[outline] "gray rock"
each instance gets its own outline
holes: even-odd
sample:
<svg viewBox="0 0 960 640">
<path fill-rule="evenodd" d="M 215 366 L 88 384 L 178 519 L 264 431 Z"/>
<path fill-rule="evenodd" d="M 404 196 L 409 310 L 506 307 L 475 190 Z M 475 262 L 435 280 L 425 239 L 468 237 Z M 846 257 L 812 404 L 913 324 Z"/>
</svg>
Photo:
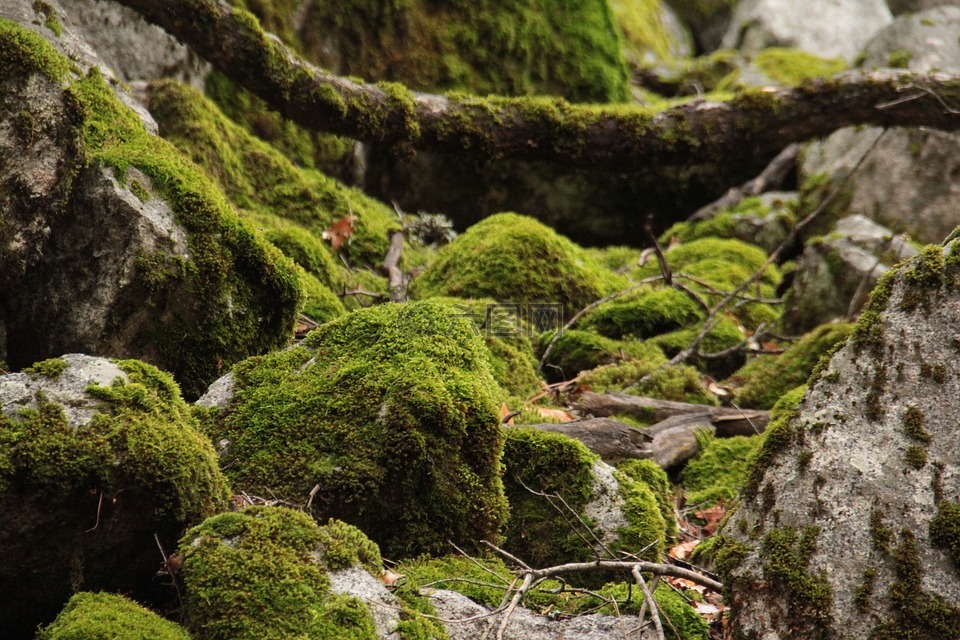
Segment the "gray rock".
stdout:
<svg viewBox="0 0 960 640">
<path fill-rule="evenodd" d="M 401 603 L 380 581 L 366 570 L 357 566 L 328 573 L 333 593 L 356 597 L 367 605 L 375 624 L 378 638 L 382 640 L 392 640 L 399 639 L 401 635 L 397 628 L 400 622 Z"/>
<path fill-rule="evenodd" d="M 708 53 L 720 48 L 724 34 L 728 29 L 734 3 L 729 0 L 670 0 L 669 5 L 678 15 L 679 19 L 685 23 L 690 29 L 693 37 L 700 51 Z"/>
<path fill-rule="evenodd" d="M 917 613 L 935 595 L 946 607 L 960 607 L 960 577 L 947 549 L 931 542 L 930 526 L 940 503 L 955 503 L 960 492 L 960 460 L 956 426 L 960 420 L 960 379 L 955 366 L 960 318 L 956 263 L 942 270 L 940 247 L 935 247 L 902 266 L 872 305 L 870 318 L 834 357 L 800 403 L 798 413 L 784 425 L 768 431 L 761 467 L 722 534 L 750 549 L 725 583 L 731 588 L 735 637 L 860 639 L 870 637 L 880 624 L 887 625 L 887 637 L 955 638 L 957 626 L 947 629 L 932 626 L 955 623 L 960 613 L 931 615 Z"/>
<path fill-rule="evenodd" d="M 66 16 L 66 21 L 81 39 L 91 45 L 100 59 L 125 82 L 170 78 L 202 88 L 204 79 L 210 70 L 210 65 L 197 57 L 191 50 L 157 26 L 148 23 L 135 11 L 117 3 L 104 0 L 58 0 Z"/>
<path fill-rule="evenodd" d="M 792 285 L 786 297 L 783 321 L 789 332 L 804 333 L 832 319 L 855 316 L 865 303 L 869 294 L 881 276 L 895 264 L 918 253 L 905 236 L 898 235 L 862 216 L 856 215 L 841 219 L 831 234 L 808 241 L 799 260 Z"/>
<path fill-rule="evenodd" d="M 583 515 L 590 519 L 595 525 L 593 532 L 599 539 L 600 544 L 605 546 L 613 544 L 618 538 L 618 530 L 629 525 L 623 511 L 625 502 L 617 479 L 614 474 L 615 468 L 604 462 L 597 460 L 591 468 L 594 484 L 591 499 L 584 507 Z M 597 552 L 603 555 L 603 549 L 598 547 Z"/>
<path fill-rule="evenodd" d="M 795 47 L 823 57 L 840 57 L 852 62 L 866 42 L 878 31 L 891 22 L 892 16 L 883 0 L 815 0 L 806 4 L 788 0 L 745 0 L 738 4 L 722 42 L 722 47 L 738 49 L 747 53 L 754 53 L 770 46 Z"/>
<path fill-rule="evenodd" d="M 233 399 L 235 390 L 235 381 L 232 371 L 224 376 L 215 381 L 197 401 L 195 404 L 202 407 L 223 409 L 227 407 Z"/>
<path fill-rule="evenodd" d="M 842 180 L 844 193 L 849 195 L 846 212 L 866 216 L 898 232 L 904 232 L 921 242 L 941 242 L 960 222 L 960 187 L 954 177 L 960 172 L 960 135 L 924 129 L 892 129 L 887 131 L 869 154 L 858 172 L 848 180 L 844 179 L 881 133 L 879 128 L 849 129 L 836 132 L 823 141 L 809 144 L 800 166 L 801 181 L 823 173 L 836 185 Z M 866 45 L 863 66 L 867 68 L 888 66 L 892 62 L 908 65 L 910 71 L 960 73 L 960 7 L 949 6 L 899 18 Z"/>
</svg>

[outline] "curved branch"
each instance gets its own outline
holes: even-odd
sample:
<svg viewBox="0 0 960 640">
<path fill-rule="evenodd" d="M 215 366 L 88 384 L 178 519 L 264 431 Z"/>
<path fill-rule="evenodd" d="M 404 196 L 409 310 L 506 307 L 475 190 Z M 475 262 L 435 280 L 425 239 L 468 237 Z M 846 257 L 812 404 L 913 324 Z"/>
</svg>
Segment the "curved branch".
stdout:
<svg viewBox="0 0 960 640">
<path fill-rule="evenodd" d="M 176 36 L 228 77 L 261 98 L 286 117 L 310 129 L 335 133 L 366 141 L 386 142 L 400 149 L 548 161 L 585 167 L 609 167 L 624 170 L 655 166 L 746 161 L 773 157 L 787 144 L 822 136 L 849 125 L 926 126 L 946 130 L 960 129 L 960 80 L 953 76 L 884 70 L 867 73 L 852 72 L 786 89 L 750 90 L 724 103 L 697 101 L 658 113 L 624 105 L 605 107 L 572 105 L 560 99 L 449 96 L 414 93 L 395 83 L 363 84 L 318 69 L 296 56 L 276 38 L 263 32 L 251 13 L 233 9 L 223 0 L 117 0 Z"/>
</svg>

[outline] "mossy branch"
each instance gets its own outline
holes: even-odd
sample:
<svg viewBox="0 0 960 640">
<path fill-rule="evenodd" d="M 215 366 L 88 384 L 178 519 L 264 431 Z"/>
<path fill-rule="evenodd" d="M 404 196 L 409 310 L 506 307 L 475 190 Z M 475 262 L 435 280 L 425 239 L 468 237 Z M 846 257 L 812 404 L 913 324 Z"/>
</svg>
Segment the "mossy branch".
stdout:
<svg viewBox="0 0 960 640">
<path fill-rule="evenodd" d="M 829 79 L 806 82 L 795 88 L 745 91 L 724 104 L 696 101 L 658 113 L 634 107 L 575 106 L 559 99 L 503 98 L 421 94 L 390 83 L 368 84 L 350 80 L 319 69 L 297 57 L 276 38 L 263 32 L 251 13 L 231 8 L 224 0 L 118 0 L 186 43 L 225 75 L 264 100 L 285 117 L 315 131 L 326 131 L 366 141 L 388 143 L 398 149 L 547 161 L 586 167 L 607 167 L 625 170 L 654 166 L 741 162 L 773 157 L 787 144 L 826 135 L 842 127 L 859 124 L 960 129 L 960 118 L 952 105 L 960 105 L 960 78 L 942 74 L 917 74 L 896 70 L 844 73 Z"/>
</svg>

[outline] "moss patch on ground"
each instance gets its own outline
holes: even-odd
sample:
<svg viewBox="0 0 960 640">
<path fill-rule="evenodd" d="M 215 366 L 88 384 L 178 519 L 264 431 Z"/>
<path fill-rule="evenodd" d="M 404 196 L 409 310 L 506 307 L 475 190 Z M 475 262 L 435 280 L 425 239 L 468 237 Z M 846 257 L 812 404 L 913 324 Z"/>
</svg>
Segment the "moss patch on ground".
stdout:
<svg viewBox="0 0 960 640">
<path fill-rule="evenodd" d="M 182 559 L 182 577 L 185 588 L 186 626 L 197 640 L 229 638 L 239 640 L 301 638 L 324 640 L 331 638 L 374 640 L 376 633 L 372 617 L 365 604 L 353 597 L 333 594 L 327 571 L 359 564 L 370 571 L 380 571 L 380 558 L 378 548 L 354 527 L 333 521 L 320 527 L 307 514 L 282 507 L 251 507 L 239 513 L 225 513 L 210 518 L 185 534 L 178 552 Z"/>
<path fill-rule="evenodd" d="M 507 513 L 499 474 L 503 437 L 497 415 L 497 386 L 491 375 L 487 349 L 469 321 L 452 306 L 431 302 L 384 305 L 357 311 L 319 327 L 293 349 L 247 360 L 234 368 L 236 394 L 233 403 L 208 427 L 213 438 L 231 441 L 225 471 L 238 488 L 256 495 L 276 495 L 295 504 L 305 504 L 313 486 L 319 486 L 310 510 L 320 518 L 335 517 L 360 527 L 393 559 L 446 549 L 449 539 L 472 548 L 483 538 L 495 539 Z"/>
<path fill-rule="evenodd" d="M 779 356 L 761 356 L 751 361 L 733 376 L 743 383 L 737 395 L 740 406 L 764 409 L 771 408 L 784 393 L 806 382 L 821 358 L 844 341 L 852 332 L 854 324 L 849 323 L 829 323 L 821 326 L 807 334 L 799 341 L 791 345 Z"/>
<path fill-rule="evenodd" d="M 785 85 L 796 85 L 805 80 L 830 77 L 847 69 L 848 65 L 842 58 L 824 58 L 808 52 L 797 49 L 774 47 L 769 47 L 757 53 L 753 58 L 752 63 L 771 79 Z"/>
<path fill-rule="evenodd" d="M 687 505 L 707 507 L 721 501 L 728 505 L 735 502 L 746 479 L 749 465 L 762 441 L 762 436 L 719 438 L 709 435 L 699 434 L 700 453 L 686 464 L 679 478 L 679 486 L 683 489 Z"/>
<path fill-rule="evenodd" d="M 481 296 L 523 305 L 543 304 L 560 306 L 566 317 L 571 317 L 588 304 L 625 286 L 625 279 L 596 264 L 575 244 L 534 219 L 511 213 L 501 213 L 489 217 L 474 225 L 450 244 L 440 250 L 436 258 L 411 284 L 411 293 L 420 298 L 443 296 L 474 298 Z"/>
<path fill-rule="evenodd" d="M 122 596 L 113 594 L 80 592 L 73 596 L 54 622 L 36 633 L 36 640 L 140 640 L 147 638 L 154 640 L 191 640 L 185 629 L 130 600 Z"/>
</svg>

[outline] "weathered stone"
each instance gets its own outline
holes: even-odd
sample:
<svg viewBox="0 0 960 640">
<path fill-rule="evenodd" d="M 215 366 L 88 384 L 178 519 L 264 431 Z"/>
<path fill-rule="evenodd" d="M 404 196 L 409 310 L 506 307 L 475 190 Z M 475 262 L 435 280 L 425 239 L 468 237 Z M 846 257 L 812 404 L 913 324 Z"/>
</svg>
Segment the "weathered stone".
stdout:
<svg viewBox="0 0 960 640">
<path fill-rule="evenodd" d="M 877 128 L 857 129 L 849 128 L 838 131 L 823 141 L 809 144 L 800 167 L 801 181 L 822 174 L 848 194 L 847 212 L 864 215 L 899 233 L 905 232 L 920 242 L 941 242 L 960 222 L 960 187 L 954 177 L 960 172 L 959 136 L 955 134 L 923 129 L 891 129 L 870 149 L 883 130 Z M 869 42 L 864 50 L 863 68 L 899 66 L 918 72 L 960 73 L 960 7 L 946 6 L 916 14 L 901 16 Z M 870 152 L 855 175 L 846 177 L 864 154 Z"/>
<path fill-rule="evenodd" d="M 960 623 L 960 578 L 956 563 L 957 544 L 944 533 L 956 530 L 956 519 L 950 517 L 960 493 L 960 463 L 957 424 L 960 419 L 960 379 L 955 368 L 960 318 L 957 243 L 945 250 L 933 245 L 881 281 L 850 340 L 817 375 L 796 410 L 771 424 L 745 488 L 743 502 L 722 532 L 722 550 L 719 561 L 732 597 L 734 633 L 736 637 L 857 639 L 866 638 L 953 638 Z"/>
<path fill-rule="evenodd" d="M 771 46 L 796 47 L 821 56 L 843 58 L 851 62 L 866 42 L 878 31 L 891 22 L 892 16 L 883 0 L 843 0 L 810 4 L 794 2 L 790 0 L 745 0 L 737 5 L 722 43 L 722 47 L 739 49 L 747 53 L 754 53 Z"/>
<path fill-rule="evenodd" d="M 866 302 L 869 294 L 881 276 L 899 261 L 917 255 L 917 250 L 904 235 L 898 235 L 863 216 L 855 215 L 841 219 L 830 234 L 809 240 L 798 262 L 791 287 L 786 296 L 783 322 L 790 332 L 803 333 L 835 318 L 854 317 Z"/>
</svg>

